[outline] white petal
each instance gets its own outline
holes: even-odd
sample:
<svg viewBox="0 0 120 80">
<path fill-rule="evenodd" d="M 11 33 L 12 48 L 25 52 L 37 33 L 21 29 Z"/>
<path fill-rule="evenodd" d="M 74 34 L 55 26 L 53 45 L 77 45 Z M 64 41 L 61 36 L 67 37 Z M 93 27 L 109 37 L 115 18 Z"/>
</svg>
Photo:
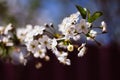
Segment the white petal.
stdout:
<svg viewBox="0 0 120 80">
<path fill-rule="evenodd" d="M 84 47 L 79 51 L 78 56 L 78 57 L 82 57 L 86 52 L 86 47 Z"/>
<path fill-rule="evenodd" d="M 39 53 L 34 53 L 34 57 L 37 58 L 40 56 Z"/>
<path fill-rule="evenodd" d="M 65 62 L 66 65 L 71 65 L 71 63 L 70 59 L 66 59 Z"/>
</svg>

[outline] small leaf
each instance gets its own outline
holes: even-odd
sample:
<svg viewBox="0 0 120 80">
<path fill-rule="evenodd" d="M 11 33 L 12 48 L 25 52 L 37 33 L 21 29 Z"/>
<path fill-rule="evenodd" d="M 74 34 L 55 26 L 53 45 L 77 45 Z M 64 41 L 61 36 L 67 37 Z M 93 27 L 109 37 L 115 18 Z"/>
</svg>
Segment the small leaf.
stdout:
<svg viewBox="0 0 120 80">
<path fill-rule="evenodd" d="M 80 6 L 76 5 L 77 10 L 79 11 L 83 19 L 86 19 L 87 13 L 85 9 Z"/>
<path fill-rule="evenodd" d="M 104 14 L 101 12 L 97 12 L 99 11 L 95 12 L 92 16 L 88 18 L 88 22 L 92 23 L 94 21 L 98 18 Z"/>
</svg>

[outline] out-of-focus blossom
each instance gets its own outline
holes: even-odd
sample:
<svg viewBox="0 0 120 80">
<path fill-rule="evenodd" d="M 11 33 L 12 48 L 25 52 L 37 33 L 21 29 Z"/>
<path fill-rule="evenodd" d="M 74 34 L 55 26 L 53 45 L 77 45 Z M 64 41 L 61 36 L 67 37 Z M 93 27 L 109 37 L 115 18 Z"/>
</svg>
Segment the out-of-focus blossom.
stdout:
<svg viewBox="0 0 120 80">
<path fill-rule="evenodd" d="M 4 31 L 4 34 L 8 34 L 9 31 L 13 29 L 12 24 L 8 24 Z"/>
<path fill-rule="evenodd" d="M 23 53 L 21 52 L 20 51 L 19 58 L 20 63 L 24 64 L 25 66 L 27 62 L 27 61 L 24 57 Z"/>
<path fill-rule="evenodd" d="M 87 44 L 83 43 L 78 49 L 79 53 L 78 52 L 78 57 L 82 57 L 86 52 L 87 48 L 84 46 Z"/>
<path fill-rule="evenodd" d="M 107 32 L 106 26 L 107 27 L 106 23 L 103 21 L 101 22 L 102 32 L 105 33 Z"/>
<path fill-rule="evenodd" d="M 41 62 L 37 62 L 39 63 L 36 63 L 35 67 L 37 68 L 35 69 L 40 69 L 42 67 L 42 63 Z"/>
<path fill-rule="evenodd" d="M 97 32 L 94 30 L 90 30 L 89 35 L 90 37 L 95 38 L 97 36 Z"/>
<path fill-rule="evenodd" d="M 22 43 L 26 38 L 27 33 L 31 31 L 33 29 L 32 26 L 33 25 L 28 24 L 30 25 L 26 25 L 26 28 L 17 28 L 17 31 L 16 29 L 18 40 L 19 38 Z M 29 38 L 29 33 L 28 36 Z M 27 40 L 26 39 L 26 41 L 27 41 Z"/>
</svg>

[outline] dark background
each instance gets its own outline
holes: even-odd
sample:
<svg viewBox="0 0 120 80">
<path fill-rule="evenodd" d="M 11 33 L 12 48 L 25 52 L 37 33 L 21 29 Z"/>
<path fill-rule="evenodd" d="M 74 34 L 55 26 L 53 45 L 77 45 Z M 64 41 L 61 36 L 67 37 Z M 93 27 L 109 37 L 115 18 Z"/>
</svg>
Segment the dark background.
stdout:
<svg viewBox="0 0 120 80">
<path fill-rule="evenodd" d="M 86 54 L 81 58 L 78 58 L 75 52 L 70 54 L 71 64 L 72 62 L 71 66 L 67 66 L 59 63 L 54 56 L 50 56 L 52 57 L 50 61 L 48 62 L 43 62 L 43 67 L 39 69 L 36 69 L 35 66 L 35 61 L 37 60 L 31 61 L 27 64 L 27 66 L 18 65 L 14 65 L 10 63 L 6 63 L 0 62 L 0 80 L 120 80 L 120 52 L 119 48 L 116 43 L 115 45 L 114 43 L 108 46 L 102 47 L 91 46 L 88 46 L 88 50 Z"/>
<path fill-rule="evenodd" d="M 98 47 L 94 45 L 88 45 L 88 50 L 86 54 L 81 58 L 78 58 L 76 52 L 71 53 L 69 57 L 70 57 L 71 61 L 71 66 L 67 66 L 59 63 L 55 57 L 54 55 L 51 55 L 52 59 L 48 62 L 44 62 L 43 60 L 43 67 L 39 69 L 36 69 L 35 66 L 38 60 L 32 60 L 26 65 L 28 66 L 19 65 L 15 65 L 11 63 L 7 63 L 0 60 L 0 80 L 120 80 L 120 36 L 119 38 L 120 32 L 120 0 L 0 0 L 0 25 L 6 25 L 6 24 L 11 22 L 12 23 L 18 27 L 23 27 L 27 24 L 37 24 L 42 25 L 45 23 L 49 23 L 53 21 L 54 25 L 60 24 L 63 18 L 77 11 L 75 7 L 76 4 L 80 5 L 89 9 L 93 12 L 100 10 L 105 14 L 103 16 L 94 23 L 99 24 L 103 19 L 107 24 L 108 33 L 99 37 L 98 40 L 105 45 L 101 47 Z"/>
</svg>

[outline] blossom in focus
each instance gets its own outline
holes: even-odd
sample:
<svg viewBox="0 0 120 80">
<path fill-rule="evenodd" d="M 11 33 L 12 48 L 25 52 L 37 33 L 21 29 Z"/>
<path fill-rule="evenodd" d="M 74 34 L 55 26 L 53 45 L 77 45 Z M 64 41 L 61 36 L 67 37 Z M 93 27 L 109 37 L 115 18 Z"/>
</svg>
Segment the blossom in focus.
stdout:
<svg viewBox="0 0 120 80">
<path fill-rule="evenodd" d="M 39 42 L 42 46 L 47 48 L 50 49 L 51 49 L 51 42 L 52 42 L 50 38 L 46 35 L 43 35 L 40 39 L 39 37 Z"/>
<path fill-rule="evenodd" d="M 60 33 L 61 31 L 62 33 L 65 37 L 67 39 L 69 39 L 74 37 L 75 34 L 76 36 L 75 29 L 75 25 L 79 19 L 79 15 L 80 15 L 78 11 L 77 13 L 75 13 L 71 15 L 69 16 L 71 17 L 67 17 L 65 18 L 64 19 L 61 24 L 58 25 Z"/>
<path fill-rule="evenodd" d="M 33 31 L 32 31 L 34 36 L 38 35 L 39 33 L 40 35 L 44 33 L 42 32 L 46 29 L 44 28 L 46 27 L 37 25 L 35 26 L 34 27 Z"/>
<path fill-rule="evenodd" d="M 36 40 L 34 40 L 26 44 L 27 48 L 27 50 L 32 52 L 32 53 L 36 52 L 39 48 L 38 47 L 38 41 Z"/>
<path fill-rule="evenodd" d="M 81 19 L 80 21 L 81 22 L 76 25 L 76 29 L 78 33 L 82 33 L 83 32 L 85 34 L 87 34 L 89 30 L 91 24 L 88 22 L 87 23 L 85 19 Z"/>
<path fill-rule="evenodd" d="M 38 50 L 37 48 L 36 52 L 33 53 L 34 57 L 36 58 L 41 57 L 39 58 L 44 58 L 45 57 L 46 49 L 40 45 L 38 45 Z"/>
</svg>

